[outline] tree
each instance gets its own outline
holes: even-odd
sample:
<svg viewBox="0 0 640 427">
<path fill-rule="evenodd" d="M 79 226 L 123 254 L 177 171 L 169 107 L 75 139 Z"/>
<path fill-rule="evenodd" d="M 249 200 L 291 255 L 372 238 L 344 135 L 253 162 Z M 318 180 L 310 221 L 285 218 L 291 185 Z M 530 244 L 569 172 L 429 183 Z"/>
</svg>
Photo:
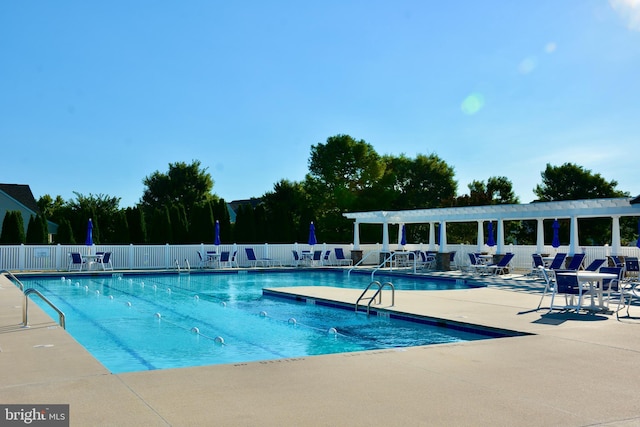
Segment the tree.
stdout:
<svg viewBox="0 0 640 427">
<path fill-rule="evenodd" d="M 138 207 L 130 207 L 125 210 L 126 218 L 129 229 L 129 236 L 130 240 L 129 243 L 138 244 L 143 244 L 147 243 L 147 229 L 145 219 L 145 215 L 142 209 Z"/>
<path fill-rule="evenodd" d="M 620 191 L 615 188 L 618 184 L 616 180 L 606 181 L 599 173 L 593 174 L 591 171 L 572 163 L 566 163 L 561 166 L 553 166 L 547 163 L 545 171 L 541 172 L 542 183 L 535 187 L 534 192 L 540 201 L 580 200 L 583 199 L 627 197 L 628 193 Z"/>
<path fill-rule="evenodd" d="M 267 241 L 275 243 L 301 242 L 306 241 L 311 214 L 309 210 L 308 197 L 301 183 L 296 183 L 286 180 L 282 180 L 274 184 L 273 191 L 265 193 L 262 198 L 266 212 L 267 220 Z"/>
<path fill-rule="evenodd" d="M 21 211 L 7 211 L 2 224 L 2 231 L 0 235 L 0 243 L 12 245 L 15 244 L 21 244 L 25 243 L 25 239 L 24 224 Z"/>
<path fill-rule="evenodd" d="M 147 212 L 162 206 L 170 207 L 179 203 L 183 205 L 188 218 L 192 208 L 197 205 L 217 198 L 211 194 L 214 183 L 210 175 L 206 172 L 206 168 L 201 169 L 201 162 L 195 159 L 190 165 L 183 162 L 170 163 L 168 173 L 163 173 L 156 171 L 144 179 L 142 183 L 146 186 L 140 204 Z"/>
<path fill-rule="evenodd" d="M 35 217 L 31 214 L 27 229 L 25 242 L 28 244 L 48 244 L 48 230 L 46 225 L 46 221 L 41 214 L 37 214 Z"/>
<path fill-rule="evenodd" d="M 541 173 L 542 183 L 535 187 L 534 192 L 540 201 L 550 201 L 573 200 L 601 198 L 629 197 L 629 193 L 615 189 L 618 183 L 614 180 L 608 181 L 599 174 L 572 163 L 566 163 L 561 166 L 546 165 L 546 169 Z M 578 236 L 580 240 L 579 244 L 584 243 L 595 245 L 611 243 L 611 221 L 607 219 L 584 219 L 579 222 Z M 634 228 L 629 225 L 633 218 L 622 218 L 621 223 L 621 230 L 628 232 Z M 561 227 L 561 233 L 568 233 L 569 227 Z M 568 236 L 561 236 L 561 240 L 568 240 Z M 629 236 L 623 235 L 624 239 L 629 240 Z"/>
<path fill-rule="evenodd" d="M 59 244 L 76 244 L 76 241 L 74 237 L 71 224 L 69 220 L 65 218 L 59 219 L 57 233 L 55 236 L 55 242 Z"/>
<path fill-rule="evenodd" d="M 357 204 L 358 198 L 374 187 L 378 180 L 383 176 L 385 164 L 371 145 L 362 140 L 357 140 L 347 135 L 338 135 L 328 138 L 326 144 L 318 144 L 311 147 L 311 153 L 309 161 L 309 172 L 305 179 L 304 188 L 309 197 L 310 204 L 315 214 L 319 240 L 339 242 L 350 240 L 352 235 L 352 223 L 342 216 L 343 212 L 353 210 Z"/>
</svg>

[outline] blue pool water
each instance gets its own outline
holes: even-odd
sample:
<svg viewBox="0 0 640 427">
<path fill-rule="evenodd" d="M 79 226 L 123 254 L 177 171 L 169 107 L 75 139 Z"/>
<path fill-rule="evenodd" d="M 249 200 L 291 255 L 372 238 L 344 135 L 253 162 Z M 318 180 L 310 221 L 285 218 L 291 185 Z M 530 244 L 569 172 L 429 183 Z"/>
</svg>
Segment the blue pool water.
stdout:
<svg viewBox="0 0 640 427">
<path fill-rule="evenodd" d="M 182 275 L 173 274 L 53 277 L 21 279 L 25 286 L 38 289 L 66 314 L 67 331 L 113 373 L 301 357 L 314 355 L 484 339 L 490 336 L 379 316 L 367 316 L 361 313 L 262 295 L 262 289 L 287 286 L 331 286 L 364 289 L 369 282 L 369 276 L 355 275 L 350 277 L 338 272 L 202 274 Z M 468 288 L 463 284 L 402 277 L 384 278 L 380 281 L 391 280 L 397 289 L 427 290 Z M 37 303 L 56 320 L 56 313 L 36 299 Z"/>
</svg>

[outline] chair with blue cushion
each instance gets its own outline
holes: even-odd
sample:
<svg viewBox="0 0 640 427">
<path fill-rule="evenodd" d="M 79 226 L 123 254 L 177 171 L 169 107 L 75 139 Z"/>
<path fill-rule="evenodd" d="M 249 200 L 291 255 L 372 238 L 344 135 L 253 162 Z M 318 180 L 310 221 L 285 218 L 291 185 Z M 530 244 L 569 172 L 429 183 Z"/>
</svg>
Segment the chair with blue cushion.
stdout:
<svg viewBox="0 0 640 427">
<path fill-rule="evenodd" d="M 68 266 L 68 270 L 71 271 L 73 270 L 82 271 L 83 266 L 86 264 L 84 259 L 83 261 L 81 254 L 76 252 L 74 252 L 69 254 L 70 258 L 70 261 Z"/>
<path fill-rule="evenodd" d="M 590 263 L 585 269 L 586 271 L 590 271 L 595 272 L 604 264 L 606 260 L 604 259 L 596 259 Z"/>
<path fill-rule="evenodd" d="M 494 264 L 487 265 L 487 269 L 492 271 L 492 273 L 496 275 L 499 274 L 503 274 L 508 273 L 509 265 L 514 257 L 514 253 L 507 253 L 498 263 Z"/>
<path fill-rule="evenodd" d="M 474 253 L 468 253 L 468 255 L 470 262 L 469 267 L 471 272 L 475 274 L 476 273 L 480 273 L 480 274 L 488 272 L 487 271 L 487 265 L 481 262 L 477 255 Z"/>
<path fill-rule="evenodd" d="M 269 258 L 257 258 L 255 254 L 254 249 L 250 247 L 246 247 L 245 250 L 247 257 L 248 260 L 251 267 L 257 267 L 259 263 L 260 264 L 265 267 L 271 265 L 271 264 L 273 260 Z"/>
<path fill-rule="evenodd" d="M 111 261 L 111 257 L 112 253 L 110 252 L 105 252 L 101 255 L 103 256 L 99 258 L 98 257 L 96 262 L 101 265 L 103 270 L 113 270 L 113 265 Z"/>
<path fill-rule="evenodd" d="M 230 267 L 230 252 L 228 251 L 221 251 L 219 260 L 218 260 L 220 268 Z"/>
<path fill-rule="evenodd" d="M 624 276 L 625 280 L 635 280 L 637 281 L 640 277 L 640 266 L 639 261 L 637 257 L 628 257 L 625 259 Z"/>
<path fill-rule="evenodd" d="M 620 288 L 624 270 L 620 267 L 603 267 L 599 269 L 599 273 L 615 274 L 617 278 L 611 279 L 602 279 L 602 290 L 603 296 L 606 291 L 607 296 L 606 297 L 607 304 L 608 306 L 612 298 L 612 293 L 616 293 L 619 299 L 621 298 L 620 293 Z"/>
<path fill-rule="evenodd" d="M 352 265 L 353 263 L 352 259 L 350 258 L 346 258 L 343 249 L 338 247 L 334 249 L 335 256 L 336 262 L 336 264 L 341 265 Z"/>
<path fill-rule="evenodd" d="M 575 271 L 563 270 L 556 270 L 555 275 L 555 285 L 553 289 L 552 297 L 549 311 L 556 309 L 564 310 L 573 309 L 577 312 L 581 309 L 584 295 L 586 293 L 583 288 L 579 283 L 577 275 Z M 565 299 L 565 305 L 554 305 L 554 300 L 557 295 L 564 295 Z M 577 303 L 574 305 L 574 298 L 577 298 Z"/>
<path fill-rule="evenodd" d="M 544 261 L 541 254 L 532 254 L 532 267 L 531 272 L 528 274 L 531 276 L 543 277 L 541 271 L 539 267 L 543 267 L 545 266 Z"/>
<path fill-rule="evenodd" d="M 292 266 L 298 267 L 301 261 L 300 255 L 299 255 L 297 250 L 292 250 L 293 260 Z"/>
<path fill-rule="evenodd" d="M 562 269 L 567 253 L 557 253 L 548 268 L 551 270 L 555 270 Z"/>
<path fill-rule="evenodd" d="M 568 270 L 572 270 L 576 271 L 582 269 L 584 260 L 585 256 L 586 255 L 582 253 L 578 253 L 573 256 L 569 264 L 566 269 Z"/>
</svg>

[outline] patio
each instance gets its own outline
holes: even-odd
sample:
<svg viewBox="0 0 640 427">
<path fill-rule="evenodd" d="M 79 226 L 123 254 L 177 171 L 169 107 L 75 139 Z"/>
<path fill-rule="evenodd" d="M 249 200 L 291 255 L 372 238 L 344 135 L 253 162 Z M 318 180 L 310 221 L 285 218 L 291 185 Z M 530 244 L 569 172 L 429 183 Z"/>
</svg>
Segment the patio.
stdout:
<svg viewBox="0 0 640 427">
<path fill-rule="evenodd" d="M 3 381 L 0 391 L 0 402 L 7 403 L 70 403 L 72 425 L 333 425 L 487 425 L 522 426 L 637 425 L 640 421 L 640 404 L 633 397 L 638 383 L 637 360 L 640 349 L 640 323 L 615 321 L 615 316 L 534 312 L 540 298 L 541 284 L 515 275 L 487 278 L 488 287 L 461 291 L 397 291 L 394 310 L 485 326 L 525 332 L 533 335 L 454 344 L 300 358 L 274 361 L 112 375 L 39 309 L 32 307 L 30 329 L 20 328 L 22 292 L 5 278 L 0 277 L 0 320 Z M 317 287 L 295 289 L 296 295 L 354 303 L 360 290 Z M 439 275 L 460 275 L 454 272 Z"/>
</svg>

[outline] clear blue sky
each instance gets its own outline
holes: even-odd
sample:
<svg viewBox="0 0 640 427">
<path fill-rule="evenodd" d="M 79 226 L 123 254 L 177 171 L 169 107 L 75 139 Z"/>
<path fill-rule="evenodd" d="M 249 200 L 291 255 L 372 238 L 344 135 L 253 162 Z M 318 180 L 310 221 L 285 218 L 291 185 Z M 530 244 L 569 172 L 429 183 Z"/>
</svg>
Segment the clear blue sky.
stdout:
<svg viewBox="0 0 640 427">
<path fill-rule="evenodd" d="M 529 202 L 546 164 L 575 163 L 618 183 L 621 190 L 640 195 L 640 0 L 473 0 L 448 2 L 420 0 L 239 1 L 189 0 L 82 1 L 6 0 L 0 3 L 0 182 L 30 185 L 36 198 L 46 194 L 71 199 L 74 192 L 122 197 L 121 207 L 135 205 L 143 194 L 142 180 L 157 170 L 166 173 L 169 162 L 200 160 L 215 181 L 214 192 L 228 201 L 264 195 L 279 180 L 301 181 L 307 172 L 310 147 L 336 134 L 347 134 L 370 143 L 379 154 L 435 154 L 454 167 L 460 195 L 468 191 L 468 183 L 498 175 L 509 178 L 522 202 Z"/>
</svg>

